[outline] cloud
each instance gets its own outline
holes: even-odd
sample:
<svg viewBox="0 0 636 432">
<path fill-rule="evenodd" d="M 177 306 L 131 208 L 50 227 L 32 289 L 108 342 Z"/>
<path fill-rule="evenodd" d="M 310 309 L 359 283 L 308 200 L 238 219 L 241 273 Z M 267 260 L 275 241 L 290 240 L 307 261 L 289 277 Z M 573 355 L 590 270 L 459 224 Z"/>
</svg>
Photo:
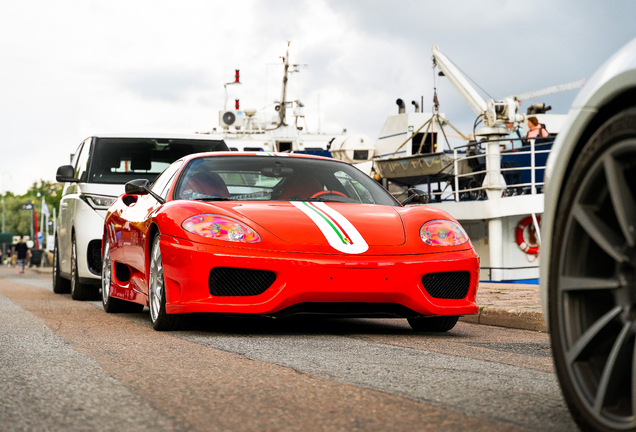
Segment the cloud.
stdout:
<svg viewBox="0 0 636 432">
<path fill-rule="evenodd" d="M 201 91 L 209 88 L 211 84 L 208 80 L 204 72 L 196 71 L 165 70 L 155 71 L 149 71 L 124 71 L 119 74 L 119 79 L 123 87 L 145 99 L 154 99 L 167 102 L 176 102 L 185 100 L 191 92 Z"/>
<path fill-rule="evenodd" d="M 430 48 L 434 44 L 492 96 L 496 98 L 589 77 L 603 61 L 632 38 L 636 11 L 629 0 L 608 2 L 535 0 L 531 3 L 495 0 L 438 2 L 409 0 L 390 2 L 375 0 L 305 0 L 221 2 L 156 0 L 93 2 L 82 0 L 1 2 L 0 53 L 4 65 L 0 70 L 0 126 L 3 136 L 0 173 L 13 191 L 22 192 L 39 178 L 53 180 L 56 169 L 88 134 L 104 132 L 189 132 L 212 130 L 225 103 L 224 83 L 232 80 L 235 67 L 241 70 L 242 86 L 228 86 L 228 100 L 239 99 L 242 107 L 264 108 L 280 97 L 281 61 L 289 40 L 292 63 L 308 63 L 308 68 L 290 76 L 288 97 L 304 101 L 309 130 L 317 130 L 319 122 L 323 131 L 338 131 L 344 128 L 376 138 L 387 116 L 396 112 L 395 99 L 416 100 L 424 99 L 424 110 L 430 110 L 434 90 Z M 447 118 L 465 132 L 472 128 L 475 115 L 446 79 L 438 80 L 437 93 Z M 554 107 L 554 112 L 565 113 L 577 92 L 567 92 L 541 99 Z"/>
</svg>

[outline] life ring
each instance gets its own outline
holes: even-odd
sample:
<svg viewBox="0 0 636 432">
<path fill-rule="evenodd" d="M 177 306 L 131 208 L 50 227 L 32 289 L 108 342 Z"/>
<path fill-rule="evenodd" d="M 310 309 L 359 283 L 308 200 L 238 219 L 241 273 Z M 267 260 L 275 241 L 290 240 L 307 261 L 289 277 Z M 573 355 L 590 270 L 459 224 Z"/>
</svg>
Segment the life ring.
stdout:
<svg viewBox="0 0 636 432">
<path fill-rule="evenodd" d="M 528 216 L 519 222 L 516 228 L 516 242 L 520 249 L 529 255 L 538 255 L 539 250 L 540 246 L 537 244 L 536 246 L 532 246 L 525 241 L 524 237 L 524 233 L 525 229 L 533 223 L 532 217 Z M 537 222 L 539 225 L 541 219 L 538 215 L 537 218 Z"/>
</svg>

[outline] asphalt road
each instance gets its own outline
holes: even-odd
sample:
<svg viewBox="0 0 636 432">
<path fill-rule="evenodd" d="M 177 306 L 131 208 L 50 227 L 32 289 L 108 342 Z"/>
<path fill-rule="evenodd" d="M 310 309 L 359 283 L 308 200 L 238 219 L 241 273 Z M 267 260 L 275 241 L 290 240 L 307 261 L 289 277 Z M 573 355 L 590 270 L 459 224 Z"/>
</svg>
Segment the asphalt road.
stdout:
<svg viewBox="0 0 636 432">
<path fill-rule="evenodd" d="M 293 431 L 502 430 L 577 430 L 567 412 L 553 370 L 547 334 L 460 323 L 451 332 L 442 335 L 413 333 L 405 320 L 335 319 L 328 320 L 292 319 L 275 321 L 195 318 L 183 332 L 157 333 L 150 327 L 148 314 L 105 314 L 99 302 L 75 302 L 68 296 L 51 293 L 49 276 L 29 272 L 19 276 L 16 269 L 0 268 L 0 431 L 44 430 L 50 431 L 73 430 Z"/>
</svg>

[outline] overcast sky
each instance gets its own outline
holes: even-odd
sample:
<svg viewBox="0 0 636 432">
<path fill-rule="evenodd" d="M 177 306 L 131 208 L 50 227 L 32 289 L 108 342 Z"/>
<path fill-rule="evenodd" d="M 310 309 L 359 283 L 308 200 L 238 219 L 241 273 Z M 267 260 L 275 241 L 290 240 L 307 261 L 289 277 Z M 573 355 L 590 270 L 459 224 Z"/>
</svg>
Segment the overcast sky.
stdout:
<svg viewBox="0 0 636 432">
<path fill-rule="evenodd" d="M 433 43 L 495 99 L 589 77 L 615 51 L 636 36 L 636 4 L 631 1 L 428 1 L 325 0 L 265 1 L 172 1 L 6 0 L 0 3 L 0 128 L 2 138 L 0 168 L 3 189 L 22 194 L 37 179 L 53 180 L 58 166 L 68 163 L 69 156 L 83 139 L 97 132 L 207 132 L 218 124 L 218 112 L 224 105 L 223 83 L 233 79 L 234 69 L 240 69 L 242 85 L 229 87 L 230 106 L 234 98 L 240 98 L 242 108 L 264 108 L 279 98 L 282 67 L 278 64 L 290 40 L 292 63 L 308 63 L 308 67 L 290 77 L 290 100 L 299 99 L 305 103 L 308 127 L 317 130 L 319 101 L 322 130 L 357 132 L 377 138 L 387 116 L 396 113 L 395 101 L 399 96 L 408 102 L 424 97 L 424 110 L 431 110 L 433 79 L 430 50 Z M 476 116 L 444 78 L 437 87 L 442 113 L 462 130 L 468 133 Z M 553 112 L 566 113 L 577 92 L 573 91 L 528 102 L 545 101 L 553 106 Z"/>
</svg>

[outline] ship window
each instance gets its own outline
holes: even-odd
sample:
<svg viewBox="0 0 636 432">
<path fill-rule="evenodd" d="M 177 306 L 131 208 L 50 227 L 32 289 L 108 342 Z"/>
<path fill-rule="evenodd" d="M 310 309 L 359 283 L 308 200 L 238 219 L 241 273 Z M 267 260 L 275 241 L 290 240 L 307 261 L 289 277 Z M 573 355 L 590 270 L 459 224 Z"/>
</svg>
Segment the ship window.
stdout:
<svg viewBox="0 0 636 432">
<path fill-rule="evenodd" d="M 356 160 L 367 160 L 369 151 L 367 150 L 354 150 L 353 159 Z"/>
<path fill-rule="evenodd" d="M 277 142 L 278 152 L 290 152 L 292 149 L 292 142 L 285 142 L 279 141 Z"/>
<path fill-rule="evenodd" d="M 424 145 L 419 153 L 432 153 L 434 152 L 432 144 L 437 142 L 437 133 L 428 133 Z M 425 134 L 426 133 L 417 133 L 412 140 L 412 150 L 411 154 L 417 154 Z"/>
</svg>

